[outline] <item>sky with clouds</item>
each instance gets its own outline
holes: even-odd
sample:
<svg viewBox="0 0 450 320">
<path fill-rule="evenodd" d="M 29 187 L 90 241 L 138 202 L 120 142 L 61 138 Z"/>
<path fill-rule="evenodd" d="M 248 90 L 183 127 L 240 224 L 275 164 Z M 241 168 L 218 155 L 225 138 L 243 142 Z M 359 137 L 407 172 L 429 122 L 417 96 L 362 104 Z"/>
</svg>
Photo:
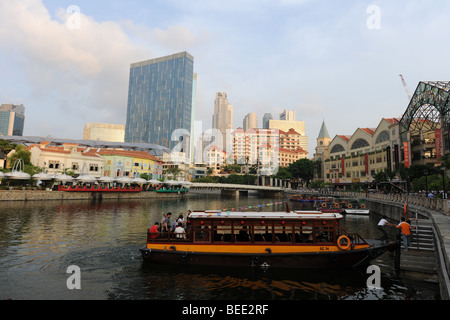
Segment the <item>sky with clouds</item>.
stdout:
<svg viewBox="0 0 450 320">
<path fill-rule="evenodd" d="M 0 103 L 24 104 L 26 108 L 25 135 L 80 139 L 86 122 L 99 122 L 125 124 L 127 103 L 129 68 L 131 63 L 185 51 L 194 56 L 194 72 L 198 73 L 198 87 L 197 120 L 202 121 L 204 130 L 210 128 L 216 91 L 225 91 L 234 109 L 234 126 L 238 127 L 247 113 L 256 112 L 260 126 L 263 115 L 269 111 L 276 120 L 283 109 L 296 110 L 296 119 L 305 121 L 310 155 L 314 152 L 317 136 L 324 119 L 331 136 L 353 134 L 357 128 L 376 127 L 383 117 L 400 117 L 409 105 L 399 74 L 403 74 L 412 93 L 420 81 L 450 81 L 450 75 L 448 31 L 450 27 L 450 0 L 343 1 L 321 0 L 151 0 L 147 1 L 23 0 L 0 0 Z"/>
</svg>

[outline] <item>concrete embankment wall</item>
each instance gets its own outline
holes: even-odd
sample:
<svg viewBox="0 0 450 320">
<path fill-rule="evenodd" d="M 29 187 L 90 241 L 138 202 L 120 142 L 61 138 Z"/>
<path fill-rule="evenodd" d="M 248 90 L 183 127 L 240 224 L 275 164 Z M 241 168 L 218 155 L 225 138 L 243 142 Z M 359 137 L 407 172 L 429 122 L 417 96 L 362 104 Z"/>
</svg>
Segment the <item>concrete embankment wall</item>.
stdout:
<svg viewBox="0 0 450 320">
<path fill-rule="evenodd" d="M 437 211 L 411 204 L 408 204 L 408 217 L 412 218 L 427 219 L 431 219 L 436 238 L 437 267 L 442 299 L 446 300 L 450 299 L 450 231 L 450 220 L 449 216 L 440 211 Z M 404 214 L 404 203 L 397 203 L 389 201 L 385 201 L 376 199 L 364 198 L 369 209 L 373 212 L 382 215 L 386 215 L 387 217 L 398 221 Z"/>
<path fill-rule="evenodd" d="M 129 192 L 101 192 L 76 192 L 54 191 L 28 190 L 0 190 L 0 201 L 37 201 L 60 200 L 83 200 L 106 199 L 129 199 L 176 198 L 182 197 L 183 195 L 175 193 L 160 193 L 149 191 L 135 193 Z"/>
</svg>

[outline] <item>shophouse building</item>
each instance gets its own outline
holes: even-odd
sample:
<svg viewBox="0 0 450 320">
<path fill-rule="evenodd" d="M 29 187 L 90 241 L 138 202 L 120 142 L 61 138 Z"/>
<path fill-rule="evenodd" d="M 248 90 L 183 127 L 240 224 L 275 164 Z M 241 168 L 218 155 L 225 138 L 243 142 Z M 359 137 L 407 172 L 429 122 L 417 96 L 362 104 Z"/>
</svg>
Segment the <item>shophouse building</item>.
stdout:
<svg viewBox="0 0 450 320">
<path fill-rule="evenodd" d="M 163 166 L 164 164 L 162 160 L 143 151 L 110 150 L 106 149 L 102 149 L 97 153 L 105 159 L 104 174 L 105 176 L 116 177 L 122 176 L 131 177 L 140 177 L 140 175 L 145 174 L 151 179 L 161 179 L 163 176 Z"/>
<path fill-rule="evenodd" d="M 388 170 L 397 170 L 402 157 L 399 153 L 399 142 L 398 127 L 399 119 L 393 118 L 383 118 L 376 128 L 359 128 L 351 135 L 336 135 L 329 144 L 328 147 L 321 148 L 321 156 L 326 157 L 324 163 L 324 181 L 333 184 L 338 187 L 345 187 L 353 183 L 360 183 L 367 184 L 372 183 L 376 174 Z M 320 155 L 316 154 L 315 159 Z"/>
<path fill-rule="evenodd" d="M 143 151 L 131 151 L 81 147 L 77 144 L 73 144 L 67 143 L 62 146 L 52 146 L 47 142 L 43 142 L 37 145 L 32 145 L 28 148 L 31 153 L 31 164 L 42 168 L 50 174 L 55 174 L 64 172 L 73 173 L 75 176 L 87 174 L 98 178 L 102 176 L 108 176 L 112 177 L 125 176 L 129 177 L 138 176 L 142 174 L 147 174 L 155 179 L 163 178 L 163 161 Z"/>
<path fill-rule="evenodd" d="M 61 146 L 50 146 L 48 141 L 41 142 L 43 143 L 30 145 L 28 149 L 31 153 L 31 163 L 36 166 L 44 169 L 50 175 L 66 172 L 72 172 L 76 175 L 80 175 L 84 174 L 91 175 L 97 178 L 101 177 L 105 162 L 104 158 L 100 156 L 95 148 L 91 148 L 79 147 L 78 144 L 72 144 L 68 143 Z"/>
</svg>

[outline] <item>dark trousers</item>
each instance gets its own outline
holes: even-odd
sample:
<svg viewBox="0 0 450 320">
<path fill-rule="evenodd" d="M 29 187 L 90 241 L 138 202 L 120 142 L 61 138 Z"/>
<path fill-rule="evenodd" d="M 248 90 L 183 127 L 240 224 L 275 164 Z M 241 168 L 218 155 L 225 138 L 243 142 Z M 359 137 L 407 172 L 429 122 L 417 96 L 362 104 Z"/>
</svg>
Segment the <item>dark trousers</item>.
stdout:
<svg viewBox="0 0 450 320">
<path fill-rule="evenodd" d="M 377 228 L 383 233 L 383 237 L 379 240 L 388 240 L 388 235 L 384 227 L 385 226 L 378 225 Z"/>
</svg>

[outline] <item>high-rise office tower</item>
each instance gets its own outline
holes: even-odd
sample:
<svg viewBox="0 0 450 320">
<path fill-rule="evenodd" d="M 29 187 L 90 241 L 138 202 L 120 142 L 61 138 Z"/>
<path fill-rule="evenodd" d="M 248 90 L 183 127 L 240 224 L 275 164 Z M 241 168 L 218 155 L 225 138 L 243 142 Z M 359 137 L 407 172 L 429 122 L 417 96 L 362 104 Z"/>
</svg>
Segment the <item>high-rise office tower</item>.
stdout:
<svg viewBox="0 0 450 320">
<path fill-rule="evenodd" d="M 23 136 L 24 125 L 25 117 L 25 107 L 21 104 L 22 105 L 5 104 L 0 105 L 0 135 L 9 136 Z"/>
<path fill-rule="evenodd" d="M 244 131 L 247 131 L 249 129 L 254 129 L 258 128 L 257 123 L 257 118 L 255 113 L 250 113 L 246 115 L 243 121 L 243 127 Z"/>
<path fill-rule="evenodd" d="M 295 121 L 295 115 L 296 117 L 295 110 L 289 110 L 285 109 L 280 115 L 280 120 L 289 121 Z"/>
<path fill-rule="evenodd" d="M 229 104 L 226 92 L 217 92 L 214 105 L 214 112 L 212 120 L 212 128 L 220 130 L 222 133 L 223 138 L 223 142 L 222 147 L 226 147 L 226 130 L 228 129 L 233 130 L 233 106 Z"/>
<path fill-rule="evenodd" d="M 114 142 L 124 142 L 125 125 L 101 123 L 87 123 L 84 125 L 83 136 L 83 140 L 94 140 Z"/>
<path fill-rule="evenodd" d="M 273 117 L 271 113 L 265 113 L 263 117 L 263 129 L 268 129 L 269 127 L 269 121 L 274 119 L 273 118 Z"/>
<path fill-rule="evenodd" d="M 192 101 L 191 118 L 191 122 L 190 143 L 190 162 L 192 163 L 194 162 L 195 150 L 195 138 L 199 133 L 195 131 L 195 123 L 197 104 L 197 89 L 198 77 L 197 73 L 194 73 L 193 78 L 193 86 Z"/>
<path fill-rule="evenodd" d="M 177 135 L 176 141 L 172 141 L 172 135 L 177 129 L 181 129 L 190 134 L 192 117 L 193 89 L 194 75 L 193 69 L 194 57 L 185 52 L 175 54 L 131 64 L 130 69 L 130 74 L 125 138 L 125 142 L 138 142 L 158 144 L 170 148 L 179 145 L 181 138 Z M 184 152 L 189 153 L 190 146 L 186 146 Z"/>
</svg>

